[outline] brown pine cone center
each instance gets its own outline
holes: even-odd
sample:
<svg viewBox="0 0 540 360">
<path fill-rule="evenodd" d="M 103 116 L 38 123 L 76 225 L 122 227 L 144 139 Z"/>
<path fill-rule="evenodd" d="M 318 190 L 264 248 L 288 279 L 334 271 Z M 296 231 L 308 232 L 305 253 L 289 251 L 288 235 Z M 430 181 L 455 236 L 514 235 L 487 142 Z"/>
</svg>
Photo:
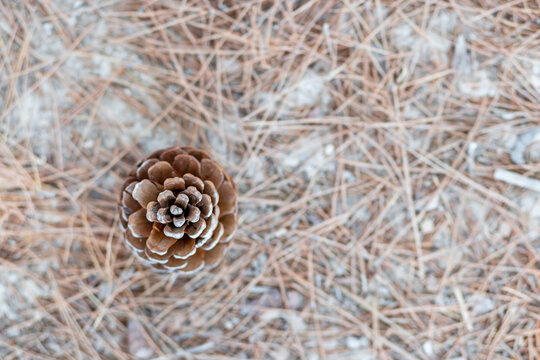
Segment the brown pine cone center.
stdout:
<svg viewBox="0 0 540 360">
<path fill-rule="evenodd" d="M 218 223 L 219 211 L 217 204 L 219 200 L 219 195 L 211 181 L 203 181 L 188 172 L 181 177 L 175 177 L 166 179 L 163 185 L 163 190 L 158 192 L 156 200 L 148 202 L 146 206 L 146 219 L 153 224 L 153 228 L 167 236 L 176 239 L 180 239 L 185 235 L 197 240 L 196 247 L 203 246 L 212 235 Z M 153 187 L 157 188 L 155 184 L 142 182 L 140 186 L 136 184 L 133 195 L 139 197 L 139 192 L 156 193 L 149 188 Z M 145 196 L 141 193 L 140 197 Z"/>
</svg>

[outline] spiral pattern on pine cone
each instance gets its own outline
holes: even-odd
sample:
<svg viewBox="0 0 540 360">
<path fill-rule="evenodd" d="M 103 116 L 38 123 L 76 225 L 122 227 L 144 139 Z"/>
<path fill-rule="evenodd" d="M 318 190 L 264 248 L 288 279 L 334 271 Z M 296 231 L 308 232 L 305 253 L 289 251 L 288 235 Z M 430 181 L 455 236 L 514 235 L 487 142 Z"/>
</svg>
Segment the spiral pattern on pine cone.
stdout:
<svg viewBox="0 0 540 360">
<path fill-rule="evenodd" d="M 222 258 L 237 226 L 237 187 L 231 178 L 219 164 L 210 158 L 206 152 L 189 147 L 171 147 L 155 152 L 139 163 L 126 179 L 121 191 L 120 220 L 125 236 L 126 243 L 143 262 L 159 270 L 191 273 L 206 267 L 215 267 Z"/>
</svg>

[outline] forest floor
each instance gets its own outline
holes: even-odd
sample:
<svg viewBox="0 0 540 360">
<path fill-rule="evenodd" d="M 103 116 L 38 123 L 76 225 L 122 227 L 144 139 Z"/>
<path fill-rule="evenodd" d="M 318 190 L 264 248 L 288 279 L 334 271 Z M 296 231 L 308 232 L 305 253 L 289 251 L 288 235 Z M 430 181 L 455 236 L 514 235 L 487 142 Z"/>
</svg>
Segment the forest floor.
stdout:
<svg viewBox="0 0 540 360">
<path fill-rule="evenodd" d="M 327 0 L 323 1 L 145 0 L 0 0 L 0 359 L 336 359 L 540 359 L 540 10 L 538 1 L 456 0 Z M 188 278 L 157 274 L 142 266 L 123 244 L 117 212 L 119 186 L 136 161 L 154 150 L 173 145 L 188 145 L 205 149 L 228 170 L 239 186 L 240 225 L 230 249 L 220 267 Z"/>
</svg>

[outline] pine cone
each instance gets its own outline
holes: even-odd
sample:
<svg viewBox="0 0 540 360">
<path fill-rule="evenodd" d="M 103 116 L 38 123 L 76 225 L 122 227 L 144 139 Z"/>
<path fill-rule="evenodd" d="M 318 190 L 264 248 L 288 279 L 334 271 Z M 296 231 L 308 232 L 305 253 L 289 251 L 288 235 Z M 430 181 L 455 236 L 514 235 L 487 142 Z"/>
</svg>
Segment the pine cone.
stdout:
<svg viewBox="0 0 540 360">
<path fill-rule="evenodd" d="M 215 267 L 223 256 L 237 225 L 237 187 L 231 178 L 219 164 L 210 158 L 206 152 L 189 147 L 171 147 L 155 152 L 137 164 L 124 183 L 121 194 L 120 217 L 125 236 L 126 243 L 143 262 L 163 271 L 179 271 L 183 273 L 191 273 L 206 267 Z"/>
</svg>

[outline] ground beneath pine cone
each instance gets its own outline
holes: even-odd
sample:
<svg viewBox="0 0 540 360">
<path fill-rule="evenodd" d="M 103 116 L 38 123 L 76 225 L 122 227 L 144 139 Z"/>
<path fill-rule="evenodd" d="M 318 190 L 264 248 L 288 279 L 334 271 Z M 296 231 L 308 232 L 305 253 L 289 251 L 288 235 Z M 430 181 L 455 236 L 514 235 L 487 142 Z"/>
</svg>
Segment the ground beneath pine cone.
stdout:
<svg viewBox="0 0 540 360">
<path fill-rule="evenodd" d="M 540 13 L 538 1 L 381 1 L 331 0 L 325 1 L 139 0 L 25 0 L 0 3 L 0 359 L 329 359 L 540 359 L 540 69 Z M 220 268 L 188 278 L 158 275 L 140 265 L 122 242 L 116 210 L 119 185 L 135 161 L 156 149 L 173 145 L 202 147 L 227 168 L 240 187 L 240 224 L 232 246 Z"/>
</svg>

